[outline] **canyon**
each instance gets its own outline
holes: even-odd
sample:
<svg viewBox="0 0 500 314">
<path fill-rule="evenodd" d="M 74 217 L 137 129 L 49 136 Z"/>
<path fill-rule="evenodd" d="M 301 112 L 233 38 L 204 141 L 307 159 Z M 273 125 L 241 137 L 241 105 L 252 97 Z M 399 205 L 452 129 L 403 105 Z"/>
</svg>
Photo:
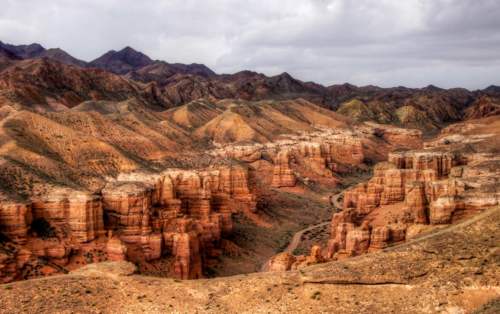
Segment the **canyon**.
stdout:
<svg viewBox="0 0 500 314">
<path fill-rule="evenodd" d="M 432 231 L 468 218 L 486 209 L 498 206 L 500 198 L 498 187 L 498 166 L 500 161 L 496 152 L 496 140 L 493 140 L 492 152 L 471 150 L 470 143 L 487 142 L 497 133 L 477 134 L 470 136 L 452 135 L 461 138 L 459 142 L 452 143 L 449 138 L 447 129 L 437 140 L 423 143 L 426 147 L 421 149 L 390 152 L 386 161 L 378 163 L 373 167 L 373 175 L 371 179 L 343 191 L 342 211 L 332 215 L 330 238 L 324 247 L 313 245 L 309 255 L 294 256 L 291 252 L 284 252 L 269 261 L 269 270 L 282 270 L 299 269 L 308 265 L 334 260 L 339 260 L 371 252 L 382 250 Z M 481 126 L 469 124 L 469 128 L 477 128 Z M 496 132 L 497 121 L 491 129 Z"/>
<path fill-rule="evenodd" d="M 19 46 L 0 43 L 0 284 L 0 300 L 12 313 L 22 310 L 45 311 L 43 303 L 18 301 L 26 296 L 67 295 L 70 288 L 77 294 L 53 302 L 67 308 L 69 300 L 79 303 L 72 310 L 90 312 L 110 306 L 117 311 L 174 311 L 235 312 L 271 309 L 275 311 L 363 312 L 406 311 L 404 300 L 382 301 L 376 296 L 398 294 L 415 302 L 409 312 L 472 311 L 498 299 L 498 244 L 500 91 L 497 85 L 473 92 L 464 89 L 357 87 L 349 84 L 326 86 L 298 80 L 286 73 L 271 77 L 249 71 L 219 75 L 204 65 L 171 63 L 152 59 L 130 47 L 108 52 L 90 63 L 77 59 L 59 49 L 48 49 L 36 44 Z M 429 290 L 424 298 L 433 308 L 428 308 L 416 297 Z M 81 301 L 81 285 L 86 287 L 87 301 Z M 118 285 L 128 298 L 114 292 Z M 163 298 L 156 292 L 161 286 Z M 153 300 L 145 306 L 143 299 Z"/>
<path fill-rule="evenodd" d="M 119 174 L 109 179 L 94 192 L 44 185 L 44 192 L 32 196 L 28 202 L 17 202 L 7 199 L 2 202 L 0 220 L 4 235 L 12 240 L 2 257 L 2 277 L 4 281 L 70 271 L 89 263 L 107 260 L 127 260 L 135 262 L 143 273 L 161 274 L 182 279 L 194 279 L 203 277 L 203 265 L 223 254 L 231 242 L 227 238 L 233 231 L 233 214 L 241 213 L 257 224 L 273 225 L 259 214 L 256 207 L 262 189 L 293 187 L 318 182 L 324 187 L 336 187 L 339 183 L 338 175 L 354 167 L 365 167 L 365 158 L 384 158 L 384 153 L 395 147 L 419 147 L 421 132 L 379 125 L 362 125 L 355 129 L 351 129 L 325 112 L 323 118 L 340 124 L 342 128 L 334 129 L 316 125 L 315 131 L 303 131 L 296 135 L 283 134 L 282 139 L 271 142 L 248 144 L 220 143 L 205 153 L 212 158 L 207 168 L 192 170 L 169 168 L 156 173 L 137 171 Z M 260 181 L 251 185 L 249 176 Z M 306 103 L 299 103 L 298 109 Z M 227 131 L 218 127 L 219 132 Z"/>
</svg>

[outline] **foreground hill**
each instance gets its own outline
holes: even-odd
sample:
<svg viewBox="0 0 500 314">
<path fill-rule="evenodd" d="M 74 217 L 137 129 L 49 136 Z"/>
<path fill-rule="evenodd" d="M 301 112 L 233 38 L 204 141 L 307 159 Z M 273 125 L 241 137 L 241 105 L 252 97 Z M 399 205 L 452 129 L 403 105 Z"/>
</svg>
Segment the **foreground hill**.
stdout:
<svg viewBox="0 0 500 314">
<path fill-rule="evenodd" d="M 500 219 L 500 212 L 497 207 L 460 224 L 423 237 L 407 244 L 352 259 L 313 266 L 300 271 L 253 274 L 207 280 L 182 281 L 134 275 L 134 266 L 127 264 L 94 264 L 71 274 L 37 280 L 14 283 L 0 286 L 0 299 L 4 310 L 10 313 L 34 312 L 41 313 L 67 312 L 106 313 L 124 312 L 131 313 L 157 312 L 252 313 L 262 312 L 269 313 L 358 313 L 362 312 L 379 313 L 397 312 L 416 313 L 497 313 L 500 308 L 498 297 L 498 243 L 500 235 L 497 223 Z"/>
</svg>

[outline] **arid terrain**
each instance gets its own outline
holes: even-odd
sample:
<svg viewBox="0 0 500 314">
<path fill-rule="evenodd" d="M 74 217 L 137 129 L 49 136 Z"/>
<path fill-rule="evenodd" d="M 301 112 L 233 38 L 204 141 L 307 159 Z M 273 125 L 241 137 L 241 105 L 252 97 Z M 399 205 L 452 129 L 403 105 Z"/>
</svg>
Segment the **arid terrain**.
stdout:
<svg viewBox="0 0 500 314">
<path fill-rule="evenodd" d="M 129 47 L 109 52 L 90 62 L 79 60 L 60 49 L 46 49 L 39 44 L 19 45 L 0 43 L 0 313 L 150 313 L 168 312 L 193 313 L 498 313 L 500 309 L 500 225 L 500 87 L 493 85 L 482 90 L 419 88 L 340 85 L 325 86 L 296 79 L 286 73 L 272 77 L 249 71 L 219 75 L 204 65 L 171 63 L 153 59 Z"/>
</svg>

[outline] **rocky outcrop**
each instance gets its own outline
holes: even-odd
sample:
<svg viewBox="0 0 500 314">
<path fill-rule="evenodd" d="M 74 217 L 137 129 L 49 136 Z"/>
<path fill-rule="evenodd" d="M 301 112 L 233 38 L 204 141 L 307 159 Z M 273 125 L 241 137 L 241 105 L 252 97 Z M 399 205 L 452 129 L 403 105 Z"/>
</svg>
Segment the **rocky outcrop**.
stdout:
<svg viewBox="0 0 500 314">
<path fill-rule="evenodd" d="M 111 261 L 122 261 L 126 260 L 127 256 L 127 248 L 125 244 L 118 237 L 114 237 L 113 238 L 111 234 L 108 234 L 109 241 L 108 239 L 106 246 L 107 259 Z"/>
<path fill-rule="evenodd" d="M 312 246 L 309 255 L 300 255 L 296 256 L 291 254 L 287 252 L 280 253 L 272 257 L 267 263 L 264 268 L 267 271 L 284 271 L 300 269 L 310 265 L 312 265 L 324 262 L 326 259 L 324 258 L 321 246 L 316 244 Z"/>
<path fill-rule="evenodd" d="M 0 256 L 0 274 L 8 281 L 20 276 L 30 257 L 43 258 L 55 265 L 51 270 L 57 272 L 59 267 L 74 267 L 75 260 L 90 262 L 94 261 L 92 250 L 99 256 L 112 261 L 128 260 L 147 265 L 163 258 L 172 259 L 171 268 L 162 270 L 182 280 L 203 277 L 203 266 L 206 259 L 218 256 L 222 252 L 219 248 L 222 237 L 230 235 L 233 228 L 232 215 L 237 212 L 248 213 L 255 211 L 256 205 L 255 197 L 249 189 L 248 173 L 246 167 L 235 165 L 206 170 L 192 171 L 171 169 L 155 175 L 136 173 L 120 175 L 116 180 L 108 183 L 99 194 L 94 194 L 66 189 L 57 189 L 26 204 L 6 201 L 0 202 L 0 225 L 3 236 L 13 243 L 13 249 Z"/>
<path fill-rule="evenodd" d="M 291 269 L 293 264 L 297 261 L 296 260 L 295 256 L 287 252 L 283 252 L 276 255 L 268 262 L 267 270 L 270 271 L 286 271 Z"/>
<path fill-rule="evenodd" d="M 415 129 L 406 129 L 398 128 L 388 125 L 382 125 L 371 123 L 366 123 L 374 128 L 374 134 L 388 142 L 397 147 L 404 147 L 412 149 L 418 149 L 422 148 L 422 131 Z"/>
<path fill-rule="evenodd" d="M 227 145 L 211 151 L 211 155 L 218 158 L 229 158 L 250 164 L 260 161 L 270 162 L 272 166 L 272 175 L 269 184 L 274 187 L 294 187 L 299 180 L 306 181 L 311 178 L 326 178 L 335 179 L 336 173 L 342 172 L 343 166 L 352 167 L 364 165 L 366 154 L 363 141 L 370 137 L 376 138 L 373 134 L 373 128 L 359 133 L 343 129 L 320 129 L 315 132 L 304 132 L 297 135 L 288 135 L 281 139 L 264 144 L 240 145 Z"/>
<path fill-rule="evenodd" d="M 48 195 L 36 200 L 32 202 L 33 219 L 46 221 L 52 226 L 57 228 L 56 232 L 61 235 L 67 233 L 72 239 L 82 243 L 91 241 L 104 234 L 102 204 L 100 196 L 84 192 L 77 191 L 57 190 Z"/>
<path fill-rule="evenodd" d="M 471 213 L 498 204 L 500 196 L 494 187 L 497 181 L 494 174 L 480 171 L 487 164 L 493 162 L 491 155 L 487 162 L 475 155 L 467 156 L 435 151 L 409 151 L 389 153 L 389 161 L 377 164 L 374 168 L 373 177 L 367 182 L 358 185 L 344 192 L 343 211 L 333 215 L 331 226 L 331 237 L 325 254 L 327 258 L 335 257 L 339 258 L 362 254 L 369 251 L 382 249 L 392 244 L 405 240 L 408 227 L 420 224 L 447 224 L 452 223 Z M 473 174 L 466 178 L 463 173 Z"/>
<path fill-rule="evenodd" d="M 177 277 L 184 279 L 196 279 L 202 277 L 202 256 L 200 250 L 200 234 L 193 228 L 192 221 L 188 220 L 181 220 L 179 223 L 177 233 L 172 235 L 172 253 L 175 257 L 174 268 L 174 272 Z"/>
<path fill-rule="evenodd" d="M 0 202 L 0 229 L 2 233 L 6 236 L 12 241 L 19 244 L 25 244 L 27 240 L 28 230 L 32 221 L 32 213 L 30 204 L 13 202 Z"/>
<path fill-rule="evenodd" d="M 279 152 L 274 160 L 273 177 L 271 185 L 274 187 L 290 187 L 295 186 L 296 182 L 296 178 L 290 166 L 290 159 L 291 155 L 289 151 L 284 150 Z"/>
<path fill-rule="evenodd" d="M 425 192 L 425 186 L 424 182 L 418 181 L 414 181 L 406 184 L 405 189 L 405 207 L 411 216 L 411 220 L 417 223 L 424 224 L 428 222 L 427 211 L 427 202 Z"/>
<path fill-rule="evenodd" d="M 158 259 L 164 254 L 170 254 L 174 257 L 173 276 L 184 279 L 198 278 L 202 276 L 202 260 L 219 252 L 215 249 L 219 244 L 222 236 L 230 234 L 232 230 L 232 213 L 239 211 L 255 211 L 255 200 L 248 187 L 248 175 L 245 168 L 236 166 L 209 171 L 198 171 L 170 170 L 156 176 L 133 176 L 119 178 L 123 180 L 142 180 L 138 182 L 118 181 L 108 185 L 102 192 L 104 208 L 109 221 L 109 226 L 125 244 L 141 247 L 142 256 L 129 256 L 133 259 L 144 259 L 148 261 Z"/>
</svg>

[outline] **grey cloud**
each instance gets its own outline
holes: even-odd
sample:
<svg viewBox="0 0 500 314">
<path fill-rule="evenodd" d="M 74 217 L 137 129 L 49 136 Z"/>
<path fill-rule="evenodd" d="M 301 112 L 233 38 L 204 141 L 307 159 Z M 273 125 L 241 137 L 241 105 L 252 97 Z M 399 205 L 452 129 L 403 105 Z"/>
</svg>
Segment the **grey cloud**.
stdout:
<svg viewBox="0 0 500 314">
<path fill-rule="evenodd" d="M 296 0 L 256 0 L 252 1 L 236 0 L 204 1 L 200 0 L 140 1 L 129 0 L 45 1 L 28 0 L 24 1 L 6 0 L 0 13 L 0 40 L 16 43 L 39 42 L 48 47 L 60 47 L 77 57 L 87 60 L 93 59 L 108 50 L 130 45 L 157 59 L 162 59 L 172 62 L 197 62 L 206 64 L 218 72 L 227 73 L 245 69 L 255 70 L 271 75 L 286 71 L 303 80 L 311 80 L 326 84 L 349 82 L 360 85 L 373 84 L 384 86 L 405 85 L 417 87 L 432 84 L 448 87 L 461 86 L 479 89 L 490 84 L 500 84 L 500 2 L 495 0 Z"/>
</svg>

